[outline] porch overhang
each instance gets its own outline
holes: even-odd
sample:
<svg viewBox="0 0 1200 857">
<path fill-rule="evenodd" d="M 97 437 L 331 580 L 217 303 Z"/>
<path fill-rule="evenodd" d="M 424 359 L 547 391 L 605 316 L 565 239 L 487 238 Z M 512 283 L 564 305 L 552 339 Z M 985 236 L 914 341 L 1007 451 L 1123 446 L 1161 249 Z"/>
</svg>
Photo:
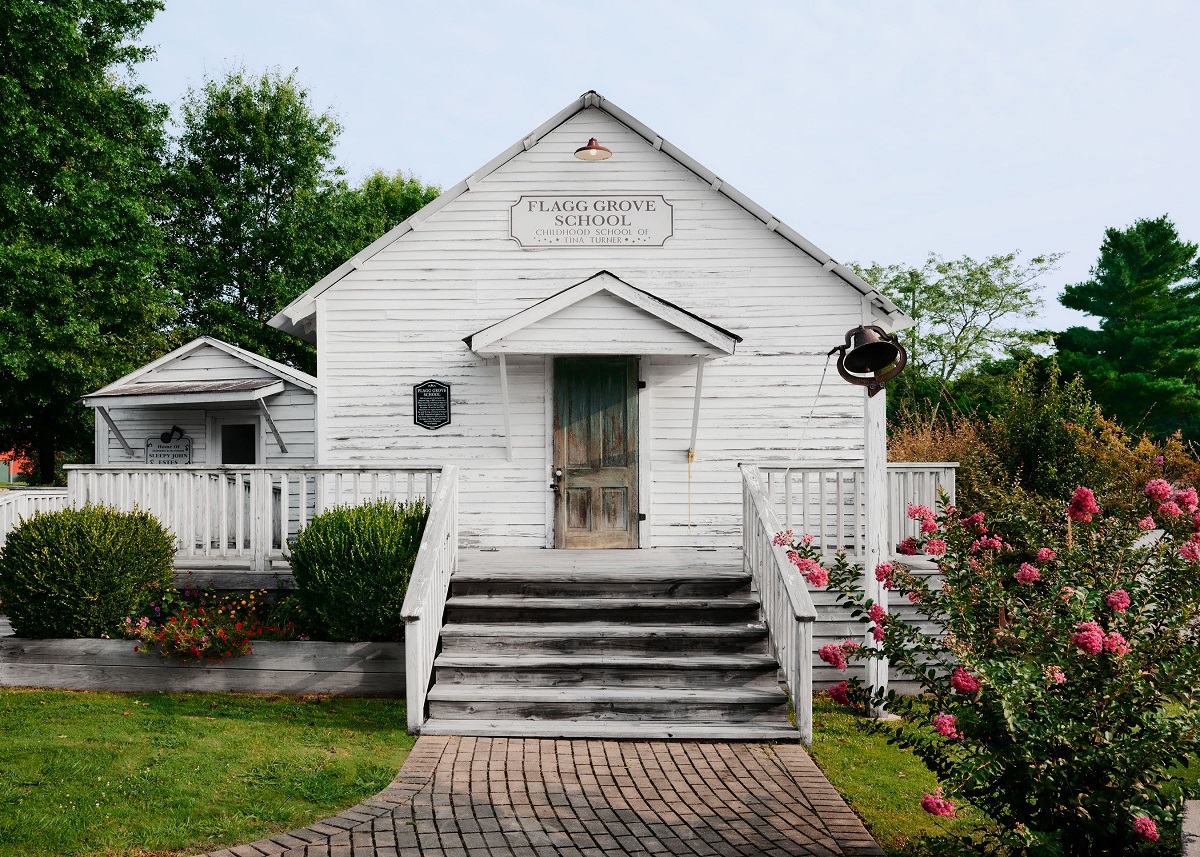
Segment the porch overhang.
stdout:
<svg viewBox="0 0 1200 857">
<path fill-rule="evenodd" d="M 741 337 L 653 294 L 629 285 L 608 271 L 601 271 L 585 280 L 512 315 L 464 339 L 471 351 L 485 358 L 506 355 L 664 355 L 705 358 L 715 358 L 732 355 Z"/>
<path fill-rule="evenodd" d="M 254 379 L 250 380 L 152 383 L 133 384 L 109 389 L 83 397 L 82 401 L 85 406 L 96 408 L 125 407 L 201 407 L 250 405 L 284 391 L 284 381 L 275 379 Z"/>
</svg>

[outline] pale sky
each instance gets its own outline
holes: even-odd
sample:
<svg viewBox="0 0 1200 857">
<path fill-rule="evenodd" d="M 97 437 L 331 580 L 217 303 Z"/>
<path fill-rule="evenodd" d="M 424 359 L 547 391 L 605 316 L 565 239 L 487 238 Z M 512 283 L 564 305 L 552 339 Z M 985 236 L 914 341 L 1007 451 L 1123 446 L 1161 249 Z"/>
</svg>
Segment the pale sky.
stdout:
<svg viewBox="0 0 1200 857">
<path fill-rule="evenodd" d="M 337 158 L 352 180 L 376 169 L 410 171 L 426 182 L 451 187 L 590 88 L 596 90 L 686 151 L 842 262 L 920 263 L 929 250 L 948 256 L 1066 251 L 1060 270 L 1046 281 L 1044 327 L 1060 328 L 1084 319 L 1056 303 L 1063 284 L 1086 280 L 1106 228 L 1169 212 L 1185 239 L 1200 240 L 1200 179 L 1197 168 L 1200 3 L 1191 2 L 669 2 L 606 0 L 583 2 L 300 2 L 293 0 L 169 0 L 143 38 L 159 52 L 138 74 L 156 98 L 176 104 L 187 88 L 231 68 L 296 70 L 317 108 L 332 110 L 343 127 Z"/>
</svg>

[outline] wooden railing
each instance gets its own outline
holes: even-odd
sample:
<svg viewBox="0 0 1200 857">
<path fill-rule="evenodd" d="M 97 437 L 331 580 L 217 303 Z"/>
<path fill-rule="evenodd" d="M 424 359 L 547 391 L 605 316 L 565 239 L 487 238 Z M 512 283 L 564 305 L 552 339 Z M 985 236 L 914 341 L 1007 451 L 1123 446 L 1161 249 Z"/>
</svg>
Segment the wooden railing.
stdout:
<svg viewBox="0 0 1200 857">
<path fill-rule="evenodd" d="M 176 538 L 176 563 L 194 567 L 205 564 L 244 565 L 256 571 L 267 571 L 272 561 L 283 560 L 288 545 L 316 514 L 334 506 L 359 504 L 382 498 L 409 501 L 432 498 L 439 467 L 405 469 L 303 466 L 284 469 L 256 466 L 201 466 L 163 467 L 122 465 L 118 466 L 68 466 L 67 500 L 71 505 L 102 504 L 125 510 L 136 508 L 153 513 Z"/>
<path fill-rule="evenodd" d="M 787 527 L 799 534 L 811 534 L 820 550 L 829 554 L 843 548 L 852 560 L 861 561 L 866 540 L 864 478 L 863 468 L 835 463 L 792 462 L 772 463 L 758 465 L 766 478 L 766 491 L 771 507 Z M 906 513 L 909 502 L 936 509 L 939 487 L 954 502 L 956 462 L 932 463 L 913 463 L 891 462 L 888 466 L 888 543 L 892 548 L 906 537 L 918 535 L 918 523 L 908 519 Z"/>
<path fill-rule="evenodd" d="M 38 512 L 58 511 L 68 504 L 68 493 L 66 488 L 29 488 L 27 489 L 14 489 L 0 492 L 0 548 L 5 544 L 8 532 L 17 526 L 20 522 Z"/>
<path fill-rule="evenodd" d="M 751 465 L 741 465 L 743 489 L 743 556 L 759 597 L 772 651 L 782 669 L 795 711 L 797 727 L 802 741 L 811 747 L 813 735 L 812 704 L 813 627 L 817 614 L 806 584 L 787 559 L 785 549 L 774 544 L 774 535 L 784 529 L 773 509 L 758 467 Z"/>
<path fill-rule="evenodd" d="M 439 641 L 450 579 L 458 564 L 458 466 L 443 467 L 437 491 L 432 500 L 429 514 L 401 612 L 405 623 L 406 687 L 406 706 L 409 733 L 418 733 L 424 723 L 426 702 Z"/>
</svg>

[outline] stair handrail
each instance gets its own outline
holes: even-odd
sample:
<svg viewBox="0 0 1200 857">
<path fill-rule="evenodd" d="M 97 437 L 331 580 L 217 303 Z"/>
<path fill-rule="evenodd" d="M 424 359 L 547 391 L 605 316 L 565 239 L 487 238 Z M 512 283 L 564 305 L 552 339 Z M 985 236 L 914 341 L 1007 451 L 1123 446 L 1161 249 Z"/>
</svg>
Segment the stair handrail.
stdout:
<svg viewBox="0 0 1200 857">
<path fill-rule="evenodd" d="M 424 724 L 426 703 L 443 620 L 451 576 L 458 565 L 458 484 L 459 468 L 453 464 L 442 468 L 437 490 L 434 494 L 401 612 L 405 625 L 406 694 L 407 726 L 410 733 L 418 733 Z"/>
<path fill-rule="evenodd" d="M 803 744 L 811 747 L 813 736 L 812 707 L 813 627 L 818 615 L 806 584 L 789 562 L 784 547 L 774 544 L 774 536 L 783 529 L 766 493 L 759 468 L 755 465 L 740 464 L 743 486 L 743 556 L 759 598 L 772 652 L 782 668 L 796 716 L 796 724 Z"/>
</svg>

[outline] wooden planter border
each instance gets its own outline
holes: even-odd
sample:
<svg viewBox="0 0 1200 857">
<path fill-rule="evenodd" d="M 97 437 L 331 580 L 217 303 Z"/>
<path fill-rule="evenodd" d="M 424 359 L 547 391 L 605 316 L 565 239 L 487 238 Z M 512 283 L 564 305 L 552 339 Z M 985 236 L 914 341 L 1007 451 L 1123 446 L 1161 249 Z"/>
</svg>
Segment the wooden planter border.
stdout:
<svg viewBox="0 0 1200 857">
<path fill-rule="evenodd" d="M 405 696 L 405 656 L 403 643 L 260 642 L 253 644 L 253 654 L 216 664 L 183 664 L 152 654 L 134 652 L 134 640 L 66 639 L 40 640 L 0 637 L 0 685 L 79 690 L 210 692 L 301 693 L 365 696 Z"/>
</svg>

